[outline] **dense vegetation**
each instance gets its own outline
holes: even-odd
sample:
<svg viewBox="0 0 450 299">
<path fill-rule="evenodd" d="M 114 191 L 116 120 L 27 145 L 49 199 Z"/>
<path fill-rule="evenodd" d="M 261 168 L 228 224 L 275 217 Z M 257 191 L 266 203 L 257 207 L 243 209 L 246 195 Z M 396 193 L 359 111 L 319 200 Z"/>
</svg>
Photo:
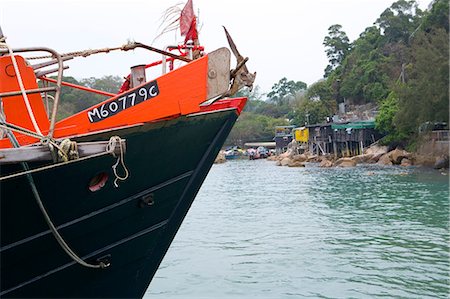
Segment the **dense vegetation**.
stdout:
<svg viewBox="0 0 450 299">
<path fill-rule="evenodd" d="M 329 62 L 324 71 L 324 78 L 307 87 L 304 82 L 290 80 L 283 78 L 274 84 L 268 93 L 263 94 L 257 86 L 254 91 L 243 90 L 235 96 L 247 96 L 250 100 L 227 140 L 227 144 L 242 144 L 248 141 L 269 141 L 273 138 L 274 126 L 292 124 L 298 126 L 323 122 L 326 117 L 337 113 L 338 104 L 345 102 L 346 106 L 370 104 L 377 108 L 379 112 L 376 121 L 377 128 L 386 135 L 384 142 L 408 144 L 417 137 L 419 127 L 425 123 L 448 122 L 449 116 L 449 0 L 435 0 L 427 11 L 420 10 L 415 0 L 399 0 L 386 9 L 373 24 L 365 29 L 355 41 L 351 42 L 340 24 L 331 25 L 323 43 Z M 81 110 L 103 99 L 103 96 L 93 96 L 82 91 L 64 88 L 62 96 L 61 117 Z M 117 92 L 122 81 L 119 77 L 106 76 L 100 79 L 90 78 L 78 82 L 73 78 L 65 78 L 66 81 L 110 92 Z"/>
<path fill-rule="evenodd" d="M 256 113 L 268 117 L 285 119 L 289 124 L 302 125 L 306 123 L 319 123 L 324 121 L 325 117 L 336 113 L 338 104 L 344 102 L 347 106 L 369 104 L 376 106 L 379 112 L 376 121 L 377 128 L 386 135 L 384 143 L 401 143 L 405 145 L 416 139 L 419 128 L 425 123 L 448 122 L 449 116 L 449 36 L 449 4 L 447 0 L 435 0 L 428 11 L 421 11 L 414 0 L 398 0 L 382 13 L 372 26 L 366 28 L 355 41 L 350 42 L 341 25 L 337 24 L 331 25 L 323 43 L 329 62 L 324 71 L 324 78 L 308 87 L 302 82 L 290 81 L 284 78 L 274 85 L 267 95 L 267 101 L 262 101 L 258 91 L 250 96 L 250 102 L 242 117 L 249 125 L 237 125 L 232 134 L 242 136 L 236 131 L 251 130 L 259 126 L 250 122 L 261 121 L 257 116 L 247 119 L 246 113 Z M 260 131 L 255 130 L 255 136 L 261 136 Z"/>
<path fill-rule="evenodd" d="M 106 97 L 101 95 L 91 93 L 77 89 L 64 86 L 62 86 L 61 97 L 58 115 L 58 118 L 64 118 L 75 113 L 83 110 L 106 99 Z M 79 81 L 72 77 L 64 77 L 64 81 L 66 82 L 83 86 L 90 88 L 113 93 L 117 93 L 124 80 L 118 76 L 105 76 L 99 79 L 91 77 L 86 79 L 79 80 Z"/>
</svg>

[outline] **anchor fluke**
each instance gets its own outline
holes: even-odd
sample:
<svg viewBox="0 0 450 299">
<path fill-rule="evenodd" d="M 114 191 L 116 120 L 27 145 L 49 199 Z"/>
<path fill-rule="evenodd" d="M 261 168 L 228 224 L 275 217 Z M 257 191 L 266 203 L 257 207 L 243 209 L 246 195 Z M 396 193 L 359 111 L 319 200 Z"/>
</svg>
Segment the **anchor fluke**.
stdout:
<svg viewBox="0 0 450 299">
<path fill-rule="evenodd" d="M 223 26 L 230 48 L 236 58 L 237 62 L 235 69 L 231 71 L 231 87 L 229 91 L 229 95 L 233 95 L 240 89 L 245 86 L 250 88 L 250 92 L 252 90 L 254 81 L 256 76 L 256 72 L 252 73 L 249 72 L 246 63 L 248 61 L 248 57 L 244 58 L 239 52 L 234 42 L 226 28 Z"/>
</svg>

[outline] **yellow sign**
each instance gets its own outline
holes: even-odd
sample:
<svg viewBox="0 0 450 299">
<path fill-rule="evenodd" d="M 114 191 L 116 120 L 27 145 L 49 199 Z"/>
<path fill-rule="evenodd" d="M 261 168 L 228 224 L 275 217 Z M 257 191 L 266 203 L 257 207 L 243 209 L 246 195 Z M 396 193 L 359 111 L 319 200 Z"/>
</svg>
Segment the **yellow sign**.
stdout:
<svg viewBox="0 0 450 299">
<path fill-rule="evenodd" d="M 308 128 L 304 127 L 299 128 L 295 129 L 295 140 L 298 142 L 308 142 L 309 135 L 309 131 Z"/>
</svg>

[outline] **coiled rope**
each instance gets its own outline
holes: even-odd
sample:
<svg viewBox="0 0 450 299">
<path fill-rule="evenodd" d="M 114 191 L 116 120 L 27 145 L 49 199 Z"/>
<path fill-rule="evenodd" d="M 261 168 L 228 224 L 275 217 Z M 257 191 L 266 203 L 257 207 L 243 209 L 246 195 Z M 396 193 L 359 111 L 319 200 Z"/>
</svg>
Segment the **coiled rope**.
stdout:
<svg viewBox="0 0 450 299">
<path fill-rule="evenodd" d="M 114 185 L 117 189 L 118 185 L 118 180 L 123 181 L 127 179 L 129 175 L 129 172 L 124 163 L 124 156 L 123 158 L 124 152 L 123 145 L 121 141 L 121 138 L 117 136 L 112 136 L 114 137 L 111 137 L 107 146 L 107 151 L 111 153 L 115 157 L 116 157 L 115 150 L 118 142 L 120 149 L 120 153 L 116 162 L 112 167 L 113 172 L 115 176 Z M 122 178 L 117 172 L 117 167 L 120 163 L 125 173 L 125 174 Z"/>
</svg>

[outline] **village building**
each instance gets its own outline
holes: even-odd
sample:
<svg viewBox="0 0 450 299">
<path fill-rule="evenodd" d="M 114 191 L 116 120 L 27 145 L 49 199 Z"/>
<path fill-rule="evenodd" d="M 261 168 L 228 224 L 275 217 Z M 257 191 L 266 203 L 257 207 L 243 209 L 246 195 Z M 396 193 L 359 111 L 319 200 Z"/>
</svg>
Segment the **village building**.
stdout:
<svg viewBox="0 0 450 299">
<path fill-rule="evenodd" d="M 276 126 L 275 129 L 275 135 L 274 139 L 276 146 L 275 145 L 277 155 L 282 153 L 286 151 L 290 142 L 293 140 L 293 132 L 292 132 L 295 127 L 296 126 L 290 125 L 292 126 Z"/>
<path fill-rule="evenodd" d="M 318 155 L 333 155 L 336 157 L 352 156 L 362 154 L 364 149 L 382 137 L 375 129 L 375 121 L 355 121 L 353 122 L 315 124 L 293 129 L 294 140 L 298 143 L 298 148 L 302 151 L 308 149 L 310 153 Z"/>
</svg>

